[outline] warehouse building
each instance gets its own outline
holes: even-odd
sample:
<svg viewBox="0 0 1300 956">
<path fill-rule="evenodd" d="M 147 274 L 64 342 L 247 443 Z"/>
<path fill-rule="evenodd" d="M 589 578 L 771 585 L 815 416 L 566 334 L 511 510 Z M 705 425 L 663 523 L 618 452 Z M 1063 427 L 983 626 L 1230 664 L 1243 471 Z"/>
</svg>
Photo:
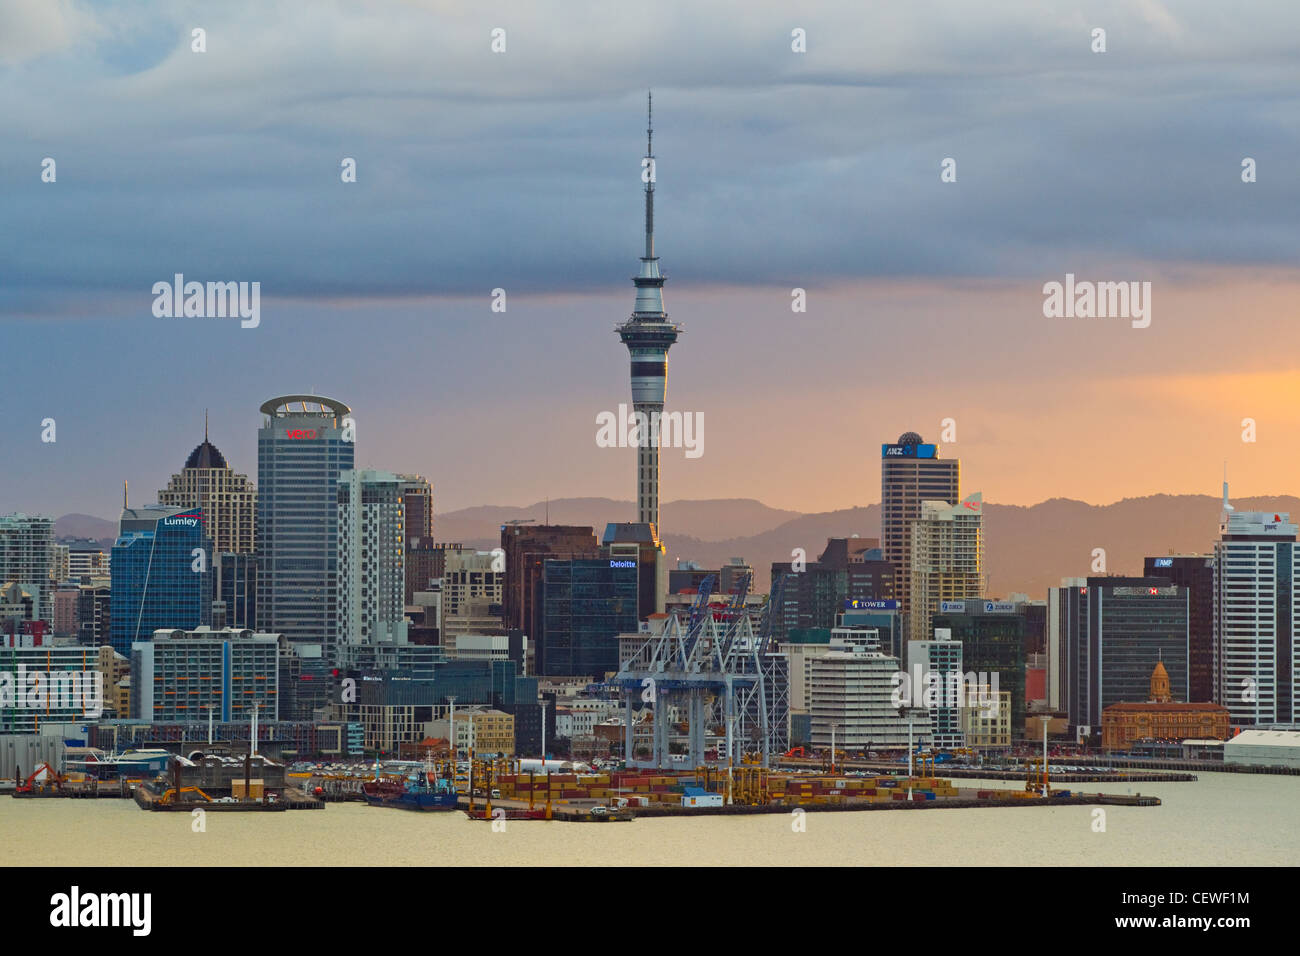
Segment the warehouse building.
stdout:
<svg viewBox="0 0 1300 956">
<path fill-rule="evenodd" d="M 1257 766 L 1276 766 L 1300 768 L 1300 730 L 1247 730 L 1225 742 L 1223 750 L 1224 765 Z"/>
</svg>

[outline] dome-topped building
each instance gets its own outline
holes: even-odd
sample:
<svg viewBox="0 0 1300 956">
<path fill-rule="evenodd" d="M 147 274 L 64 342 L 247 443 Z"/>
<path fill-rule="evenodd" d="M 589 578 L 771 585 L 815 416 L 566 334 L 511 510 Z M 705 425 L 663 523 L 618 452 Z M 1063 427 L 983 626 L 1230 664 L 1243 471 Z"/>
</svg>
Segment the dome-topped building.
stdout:
<svg viewBox="0 0 1300 956">
<path fill-rule="evenodd" d="M 180 473 L 173 475 L 167 488 L 158 493 L 159 504 L 202 510 L 206 530 L 213 542 L 214 553 L 253 554 L 255 547 L 256 490 L 247 476 L 233 472 L 220 450 L 209 441 L 206 413 L 204 439 L 189 455 Z"/>
<path fill-rule="evenodd" d="M 192 451 L 184 466 L 185 469 L 227 469 L 228 465 L 222 453 L 206 439 Z"/>
</svg>

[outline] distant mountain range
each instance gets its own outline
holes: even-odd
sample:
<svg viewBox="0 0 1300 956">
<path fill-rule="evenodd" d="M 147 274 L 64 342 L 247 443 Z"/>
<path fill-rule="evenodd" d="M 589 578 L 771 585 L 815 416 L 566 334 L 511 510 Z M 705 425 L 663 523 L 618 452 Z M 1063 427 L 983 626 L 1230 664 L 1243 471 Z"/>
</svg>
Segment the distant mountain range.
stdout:
<svg viewBox="0 0 1300 956">
<path fill-rule="evenodd" d="M 117 536 L 118 522 L 80 513 L 72 513 L 56 519 L 54 526 L 55 538 L 87 538 L 103 543 L 107 541 L 110 546 Z"/>
<path fill-rule="evenodd" d="M 990 597 L 1022 592 L 1040 599 L 1064 577 L 1093 575 L 1093 549 L 1104 548 L 1108 573 L 1139 574 L 1145 556 L 1213 551 L 1221 505 L 1219 498 L 1201 495 L 1153 495 L 1098 506 L 1059 497 L 1029 507 L 984 503 Z M 706 568 L 716 568 L 732 557 L 742 557 L 755 567 L 757 588 L 767 588 L 771 562 L 790 561 L 793 548 L 804 548 L 809 560 L 816 560 L 829 537 L 879 537 L 879 505 L 810 514 L 771 508 L 753 499 L 678 500 L 661 506 L 661 521 L 671 567 L 678 559 L 693 560 Z M 526 519 L 557 524 L 591 525 L 599 536 L 608 522 L 632 520 L 635 503 L 604 498 L 572 498 L 521 506 L 477 506 L 434 516 L 435 540 L 486 549 L 499 546 L 501 525 L 510 520 Z M 55 535 L 113 540 L 117 523 L 75 513 L 56 520 Z M 1300 515 L 1300 498 L 1285 496 L 1236 499 L 1232 502 L 1239 511 L 1276 511 Z"/>
</svg>

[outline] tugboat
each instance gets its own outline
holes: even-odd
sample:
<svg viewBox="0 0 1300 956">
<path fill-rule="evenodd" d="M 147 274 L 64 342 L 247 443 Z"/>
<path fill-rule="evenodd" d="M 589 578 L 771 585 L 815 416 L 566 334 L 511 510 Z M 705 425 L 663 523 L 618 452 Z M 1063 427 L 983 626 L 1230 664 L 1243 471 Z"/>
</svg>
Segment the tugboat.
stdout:
<svg viewBox="0 0 1300 956">
<path fill-rule="evenodd" d="M 376 780 L 363 784 L 363 796 L 370 806 L 392 807 L 423 811 L 446 811 L 458 809 L 458 794 L 450 780 L 437 777 L 430 764 L 426 763 L 424 770 L 407 778 L 404 782 Z"/>
</svg>

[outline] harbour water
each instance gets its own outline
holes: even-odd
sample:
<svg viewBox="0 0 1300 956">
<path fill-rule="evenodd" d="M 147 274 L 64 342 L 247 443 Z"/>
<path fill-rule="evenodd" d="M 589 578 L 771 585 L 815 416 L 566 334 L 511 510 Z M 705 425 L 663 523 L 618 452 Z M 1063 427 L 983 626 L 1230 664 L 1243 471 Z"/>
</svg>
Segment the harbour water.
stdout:
<svg viewBox="0 0 1300 956">
<path fill-rule="evenodd" d="M 502 833 L 459 812 L 419 814 L 343 802 L 315 812 L 207 814 L 205 832 L 194 832 L 190 814 L 146 813 L 129 800 L 0 799 L 0 838 L 9 865 L 111 866 L 116 864 L 169 866 L 344 865 L 790 865 L 1127 866 L 1293 865 L 1300 856 L 1300 776 L 1201 773 L 1197 782 L 1145 784 L 1085 784 L 1087 792 L 1148 793 L 1161 797 L 1163 806 L 1150 808 L 1106 807 L 1103 832 L 1097 832 L 1096 808 L 1081 806 L 806 813 L 803 832 L 795 831 L 795 816 L 782 814 L 690 819 L 650 818 L 614 825 L 523 821 L 506 823 Z M 1015 786 L 1002 780 L 988 787 Z"/>
</svg>

